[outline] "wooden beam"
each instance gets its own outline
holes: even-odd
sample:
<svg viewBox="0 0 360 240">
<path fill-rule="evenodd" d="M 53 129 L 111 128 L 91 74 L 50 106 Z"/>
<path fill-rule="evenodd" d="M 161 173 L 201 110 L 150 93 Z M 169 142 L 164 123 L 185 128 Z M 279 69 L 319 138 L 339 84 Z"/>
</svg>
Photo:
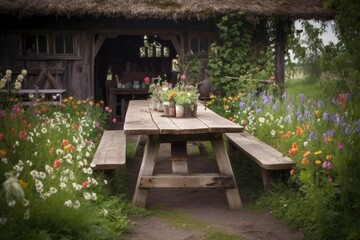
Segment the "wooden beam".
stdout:
<svg viewBox="0 0 360 240">
<path fill-rule="evenodd" d="M 103 34 L 100 34 L 98 38 L 96 40 L 94 48 L 94 55 L 93 55 L 95 58 L 98 53 L 102 45 L 106 38 Z"/>
<path fill-rule="evenodd" d="M 286 48 L 287 42 L 288 32 L 291 26 L 292 22 L 291 20 L 277 19 L 276 24 L 276 33 L 275 54 L 275 77 L 277 85 L 283 90 L 284 89 L 285 75 L 285 62 Z"/>
<path fill-rule="evenodd" d="M 176 35 L 161 35 L 160 38 L 164 40 L 170 40 L 172 43 L 177 53 L 178 54 L 180 55 L 183 51 L 181 49 L 180 43 Z"/>
<path fill-rule="evenodd" d="M 141 176 L 140 181 L 139 188 L 216 188 L 220 187 L 229 188 L 235 188 L 236 185 L 232 176 L 230 175 L 222 175 L 215 173 L 206 174 L 202 173 L 202 174 L 198 173 L 200 174 L 182 175 L 165 174 L 150 176 Z"/>
</svg>

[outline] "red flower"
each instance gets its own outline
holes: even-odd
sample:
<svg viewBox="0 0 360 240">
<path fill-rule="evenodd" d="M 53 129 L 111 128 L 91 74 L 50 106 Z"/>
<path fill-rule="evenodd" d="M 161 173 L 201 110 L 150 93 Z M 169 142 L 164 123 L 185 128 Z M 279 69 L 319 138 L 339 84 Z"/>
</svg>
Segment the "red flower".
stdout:
<svg viewBox="0 0 360 240">
<path fill-rule="evenodd" d="M 62 146 L 64 146 L 68 145 L 69 141 L 65 139 L 62 141 Z"/>
<path fill-rule="evenodd" d="M 84 181 L 82 184 L 82 187 L 85 188 L 89 185 L 89 182 L 88 181 Z"/>
<path fill-rule="evenodd" d="M 295 174 L 295 170 L 293 168 L 290 172 L 291 175 L 294 175 Z"/>
<path fill-rule="evenodd" d="M 0 141 L 1 141 L 5 138 L 5 134 L 1 133 L 0 134 Z"/>
<path fill-rule="evenodd" d="M 150 80 L 149 77 L 145 77 L 144 79 L 144 83 L 149 84 Z"/>
<path fill-rule="evenodd" d="M 20 139 L 25 140 L 26 140 L 27 134 L 25 130 L 22 130 L 19 134 Z"/>
<path fill-rule="evenodd" d="M 59 161 L 58 159 L 54 161 L 54 168 L 58 169 L 60 166 L 60 159 Z"/>
<path fill-rule="evenodd" d="M 180 77 L 181 80 L 184 81 L 186 80 L 186 75 L 184 74 L 183 73 Z"/>
</svg>

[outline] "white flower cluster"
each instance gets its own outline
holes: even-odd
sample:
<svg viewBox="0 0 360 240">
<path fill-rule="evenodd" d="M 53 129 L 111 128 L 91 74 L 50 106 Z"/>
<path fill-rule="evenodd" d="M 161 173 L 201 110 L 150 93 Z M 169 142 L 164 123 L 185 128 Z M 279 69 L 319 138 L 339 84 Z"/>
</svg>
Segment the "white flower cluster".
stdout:
<svg viewBox="0 0 360 240">
<path fill-rule="evenodd" d="M 22 82 L 26 75 L 27 75 L 27 71 L 26 70 L 22 70 L 21 74 L 18 75 L 14 83 L 13 82 L 13 86 L 8 86 L 16 90 L 20 90 L 22 86 Z M 11 82 L 12 75 L 12 71 L 10 70 L 6 70 L 5 76 L 0 80 L 0 89 L 4 89 L 7 85 L 7 84 Z"/>
</svg>

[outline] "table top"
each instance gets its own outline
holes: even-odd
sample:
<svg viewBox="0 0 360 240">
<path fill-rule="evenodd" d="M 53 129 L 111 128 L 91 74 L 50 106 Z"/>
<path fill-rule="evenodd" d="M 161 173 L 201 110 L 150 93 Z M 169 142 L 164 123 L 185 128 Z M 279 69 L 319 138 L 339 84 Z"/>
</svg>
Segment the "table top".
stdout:
<svg viewBox="0 0 360 240">
<path fill-rule="evenodd" d="M 129 106 L 127 110 L 124 126 L 124 133 L 127 135 L 159 135 L 172 134 L 176 135 L 189 134 L 222 133 L 239 132 L 244 131 L 243 127 L 222 117 L 200 103 L 198 103 L 197 110 L 197 118 L 186 118 L 164 117 L 164 112 L 161 112 L 150 110 L 149 101 L 145 100 L 133 100 L 129 102 Z"/>
</svg>

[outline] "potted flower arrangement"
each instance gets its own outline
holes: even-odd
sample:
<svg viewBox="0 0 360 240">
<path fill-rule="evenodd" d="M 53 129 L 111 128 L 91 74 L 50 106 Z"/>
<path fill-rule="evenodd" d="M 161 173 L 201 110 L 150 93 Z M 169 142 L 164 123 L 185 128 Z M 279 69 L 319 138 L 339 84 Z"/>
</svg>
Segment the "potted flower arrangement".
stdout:
<svg viewBox="0 0 360 240">
<path fill-rule="evenodd" d="M 197 87 L 192 85 L 185 85 L 186 75 L 184 74 L 180 76 L 180 81 L 177 86 L 179 90 L 175 93 L 174 99 L 176 106 L 176 113 L 177 117 L 194 117 L 196 116 L 197 102 L 199 95 Z"/>
<path fill-rule="evenodd" d="M 157 105 L 159 101 L 159 92 L 161 88 L 161 77 L 159 76 L 156 78 L 152 78 L 151 82 L 150 84 L 150 79 L 149 77 L 145 77 L 144 79 L 144 83 L 148 85 L 148 92 L 150 96 L 152 104 L 152 108 L 153 110 L 157 110 Z"/>
<path fill-rule="evenodd" d="M 175 116 L 175 107 L 174 96 L 175 96 L 177 91 L 177 87 L 173 88 L 172 84 L 167 82 L 165 82 L 162 84 L 162 88 L 160 96 L 160 100 L 162 101 L 165 114 L 165 116 Z"/>
</svg>

